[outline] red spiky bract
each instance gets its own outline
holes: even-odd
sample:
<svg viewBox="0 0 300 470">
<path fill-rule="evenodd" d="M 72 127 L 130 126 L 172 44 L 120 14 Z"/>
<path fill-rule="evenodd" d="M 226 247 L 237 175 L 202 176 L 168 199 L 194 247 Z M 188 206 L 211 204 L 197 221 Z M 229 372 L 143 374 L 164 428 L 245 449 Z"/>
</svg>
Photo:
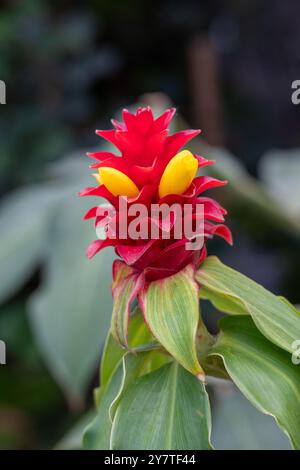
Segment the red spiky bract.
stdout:
<svg viewBox="0 0 300 470">
<path fill-rule="evenodd" d="M 141 190 L 137 197 L 128 199 L 128 207 L 133 203 L 142 203 L 149 207 L 153 203 L 167 203 L 171 205 L 175 202 L 182 204 L 204 204 L 204 236 L 205 240 L 216 235 L 224 238 L 228 243 L 232 244 L 231 232 L 223 223 L 226 212 L 215 200 L 202 196 L 202 192 L 227 183 L 208 176 L 200 176 L 195 178 L 188 190 L 182 195 L 169 195 L 161 199 L 158 195 L 158 188 L 161 177 L 168 163 L 188 141 L 199 134 L 200 130 L 185 130 L 170 135 L 168 127 L 175 113 L 175 108 L 167 109 L 162 115 L 155 119 L 150 107 L 145 108 L 138 108 L 135 114 L 123 109 L 123 122 L 112 120 L 114 129 L 95 131 L 98 135 L 112 143 L 118 150 L 119 155 L 111 152 L 101 151 L 87 154 L 97 162 L 92 164 L 92 168 L 110 167 L 125 173 L 136 185 Z M 86 255 L 90 258 L 107 246 L 114 246 L 118 256 L 138 274 L 142 274 L 144 279 L 148 282 L 174 274 L 182 269 L 188 264 L 192 263 L 196 267 L 206 258 L 206 248 L 205 243 L 201 249 L 194 251 L 186 250 L 186 239 L 179 240 L 172 237 L 172 227 L 169 227 L 170 233 L 170 239 L 140 240 L 122 239 L 118 238 L 102 240 L 97 239 L 88 248 Z M 86 188 L 80 192 L 81 196 L 97 196 L 106 198 L 116 209 L 117 217 L 123 217 L 119 210 L 119 198 L 115 197 L 103 186 Z M 84 219 L 96 218 L 96 224 L 101 222 L 97 216 L 97 207 L 91 207 Z M 194 154 L 198 161 L 198 168 L 216 163 Z"/>
</svg>

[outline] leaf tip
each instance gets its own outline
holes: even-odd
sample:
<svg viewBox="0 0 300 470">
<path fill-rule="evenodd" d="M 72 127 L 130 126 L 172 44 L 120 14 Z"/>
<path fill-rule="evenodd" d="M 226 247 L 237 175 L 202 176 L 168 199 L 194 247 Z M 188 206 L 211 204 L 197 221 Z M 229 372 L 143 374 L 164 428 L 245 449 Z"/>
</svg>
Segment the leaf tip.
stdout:
<svg viewBox="0 0 300 470">
<path fill-rule="evenodd" d="M 199 380 L 204 384 L 207 384 L 206 376 L 204 372 L 202 370 L 201 372 L 196 375 L 196 376 L 198 379 Z"/>
</svg>

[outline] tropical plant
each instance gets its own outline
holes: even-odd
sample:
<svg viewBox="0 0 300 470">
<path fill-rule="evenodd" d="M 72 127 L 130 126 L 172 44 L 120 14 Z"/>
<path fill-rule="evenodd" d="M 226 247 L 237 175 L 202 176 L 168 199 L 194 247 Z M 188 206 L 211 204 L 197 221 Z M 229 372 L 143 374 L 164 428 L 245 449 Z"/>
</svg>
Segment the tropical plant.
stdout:
<svg viewBox="0 0 300 470">
<path fill-rule="evenodd" d="M 116 129 L 97 133 L 117 146 L 122 156 L 117 156 L 112 152 L 96 152 L 88 155 L 97 160 L 91 167 L 99 170 L 95 175 L 98 185 L 81 191 L 81 195 L 105 197 L 115 210 L 113 217 L 108 218 L 95 206 L 87 212 L 86 218 L 95 218 L 96 229 L 105 228 L 104 237 L 93 242 L 86 252 L 90 258 L 107 246 L 113 245 L 120 259 L 113 263 L 113 284 L 112 289 L 114 301 L 111 324 L 100 366 L 100 386 L 95 390 L 96 415 L 85 431 L 83 441 L 86 449 L 211 449 L 211 411 L 206 386 L 208 376 L 232 380 L 249 401 L 260 411 L 274 417 L 278 425 L 288 436 L 293 447 L 300 449 L 300 373 L 297 367 L 299 353 L 296 349 L 300 338 L 300 312 L 284 298 L 276 296 L 245 276 L 225 265 L 215 256 L 207 256 L 206 241 L 214 235 L 220 235 L 231 243 L 231 233 L 223 223 L 226 212 L 215 200 L 202 196 L 202 192 L 209 188 L 223 185 L 222 181 L 203 175 L 195 178 L 198 169 L 213 163 L 186 150 L 177 153 L 191 138 L 197 136 L 198 131 L 182 131 L 169 136 L 168 126 L 174 114 L 173 108 L 154 120 L 151 108 L 139 108 L 136 113 L 123 112 L 124 122 L 112 121 Z M 173 219 L 159 221 L 159 238 L 153 240 L 121 238 L 119 230 L 124 213 L 119 200 L 127 197 L 126 215 L 130 215 L 130 207 L 139 202 L 148 206 L 154 203 L 172 205 L 175 201 L 180 204 L 191 203 L 193 220 L 202 219 L 204 244 L 192 251 L 186 250 L 187 238 L 175 240 Z M 215 308 L 227 315 L 220 321 L 218 334 L 212 336 L 203 320 L 199 306 L 199 297 L 212 303 Z M 201 203 L 204 209 L 200 216 L 195 203 Z M 164 230 L 170 234 L 167 242 L 163 237 Z M 147 218 L 139 222 L 149 224 Z"/>
</svg>

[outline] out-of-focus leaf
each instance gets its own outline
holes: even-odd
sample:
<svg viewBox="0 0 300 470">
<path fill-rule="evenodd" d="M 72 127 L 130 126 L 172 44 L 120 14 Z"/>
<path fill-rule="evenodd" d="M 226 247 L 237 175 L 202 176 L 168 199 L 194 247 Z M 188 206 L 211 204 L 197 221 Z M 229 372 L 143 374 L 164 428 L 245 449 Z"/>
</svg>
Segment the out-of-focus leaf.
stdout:
<svg viewBox="0 0 300 470">
<path fill-rule="evenodd" d="M 223 306 L 225 312 L 237 314 L 236 306 L 241 307 L 240 314 L 250 314 L 259 330 L 271 341 L 287 351 L 292 353 L 293 349 L 292 345 L 294 341 L 300 338 L 300 313 L 289 303 L 276 296 L 252 280 L 242 274 L 223 264 L 217 257 L 211 256 L 206 259 L 196 274 L 196 278 L 201 286 L 205 287 L 205 297 L 209 299 L 212 292 L 211 300 L 215 305 L 218 308 Z M 234 309 L 230 310 L 233 304 Z M 225 302 L 228 298 L 229 302 Z"/>
<path fill-rule="evenodd" d="M 201 299 L 205 300 L 209 300 L 216 308 L 222 312 L 227 313 L 234 315 L 235 314 L 239 315 L 244 314 L 249 314 L 245 311 L 245 307 L 239 299 L 230 293 L 225 293 L 227 294 L 222 296 L 218 293 L 216 293 L 209 289 L 207 289 L 201 284 L 201 291 L 200 295 Z"/>
<path fill-rule="evenodd" d="M 87 186 L 91 183 L 87 169 L 90 163 L 89 159 L 84 157 L 86 150 L 83 149 L 78 151 L 71 153 L 64 158 L 47 166 L 46 171 L 45 171 L 48 177 L 61 180 L 67 183 L 72 184 L 78 185 L 78 182 L 82 181 L 82 186 L 83 188 L 85 183 Z M 82 189 L 79 184 L 77 190 Z"/>
<path fill-rule="evenodd" d="M 100 254 L 92 261 L 87 260 L 85 253 L 88 244 L 93 237 L 90 225 L 82 222 L 78 216 L 83 205 L 75 196 L 71 195 L 61 207 L 59 215 L 49 234 L 47 260 L 42 287 L 33 296 L 29 304 L 31 321 L 40 348 L 47 363 L 53 374 L 66 391 L 70 400 L 80 398 L 87 385 L 96 366 L 107 331 L 112 307 L 110 287 L 111 279 L 111 267 L 113 256 L 109 249 Z M 85 210 L 89 206 L 90 202 L 85 200 L 84 205 Z"/>
<path fill-rule="evenodd" d="M 141 294 L 141 300 L 144 317 L 154 336 L 173 357 L 184 367 L 192 373 L 196 375 L 204 375 L 201 367 L 198 362 L 195 343 L 197 327 L 199 320 L 198 291 L 197 285 L 194 279 L 194 271 L 191 266 L 187 266 L 186 268 L 174 275 L 161 280 L 151 282 Z"/>
<path fill-rule="evenodd" d="M 211 386 L 213 391 L 214 405 L 212 408 L 212 442 L 215 448 L 219 450 L 287 450 L 291 448 L 288 438 L 278 427 L 272 417 L 262 413 L 255 408 L 241 393 L 232 382 L 221 380 L 215 380 Z"/>
<path fill-rule="evenodd" d="M 6 343 L 7 351 L 12 358 L 16 358 L 22 362 L 22 364 L 31 368 L 31 370 L 41 370 L 41 363 L 37 349 L 33 343 L 26 313 L 25 304 L 22 302 L 17 302 L 15 303 L 9 303 L 1 308 L 0 317 L 0 338 Z"/>
<path fill-rule="evenodd" d="M 120 389 L 123 376 L 123 371 L 122 362 L 119 362 L 119 365 L 112 375 L 109 381 L 102 392 L 98 407 L 96 416 L 90 424 L 85 428 L 83 436 L 83 445 L 84 449 L 93 450 L 108 450 L 110 447 L 110 443 L 111 427 L 112 425 L 109 412 L 110 407 L 113 401 L 116 397 Z"/>
<path fill-rule="evenodd" d="M 117 409 L 113 424 L 111 440 L 111 448 L 120 450 L 127 449 L 166 449 L 170 450 L 193 449 L 210 449 L 210 433 L 211 423 L 209 401 L 204 385 L 201 381 L 184 369 L 178 363 L 172 362 L 151 373 L 145 375 L 131 384 L 125 392 Z"/>
<path fill-rule="evenodd" d="M 299 183 L 300 167 L 300 149 L 291 149 L 289 150 L 272 150 L 263 155 L 260 160 L 258 171 L 261 178 L 265 184 L 266 189 L 271 196 L 277 203 L 277 208 L 281 211 L 283 210 L 296 217 L 300 220 L 300 187 Z"/>
<path fill-rule="evenodd" d="M 211 354 L 216 354 L 222 356 L 226 368 L 232 379 L 242 392 L 261 412 L 272 415 L 281 429 L 288 435 L 294 447 L 300 449 L 300 376 L 298 368 L 292 363 L 290 355 L 267 340 L 257 329 L 250 317 L 244 316 L 224 317 L 220 322 L 221 333 L 216 344 L 212 349 Z"/>
<path fill-rule="evenodd" d="M 45 237 L 53 216 L 53 211 L 58 201 L 62 194 L 62 187 L 57 185 L 37 185 L 18 190 L 9 195 L 2 201 L 0 209 L 0 275 L 1 279 L 0 288 L 0 302 L 4 301 L 16 292 L 32 274 L 37 265 L 42 259 L 45 247 Z"/>
<path fill-rule="evenodd" d="M 110 409 L 116 399 L 128 384 L 138 376 L 141 371 L 145 357 L 143 353 L 133 355 L 133 354 L 127 352 L 119 362 L 117 367 L 112 374 L 107 384 L 103 385 L 97 409 L 97 414 L 93 421 L 87 427 L 84 433 L 83 439 L 84 449 L 90 449 L 104 450 L 110 448 L 111 429 L 112 423 Z"/>
</svg>

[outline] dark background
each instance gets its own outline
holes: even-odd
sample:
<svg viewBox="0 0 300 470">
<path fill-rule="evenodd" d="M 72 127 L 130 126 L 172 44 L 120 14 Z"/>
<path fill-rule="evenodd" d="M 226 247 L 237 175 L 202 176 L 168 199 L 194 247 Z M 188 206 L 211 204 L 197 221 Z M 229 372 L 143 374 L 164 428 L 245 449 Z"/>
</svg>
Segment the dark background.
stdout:
<svg viewBox="0 0 300 470">
<path fill-rule="evenodd" d="M 51 183 L 56 175 L 69 181 L 80 179 L 74 165 L 62 166 L 66 155 L 82 152 L 82 164 L 87 177 L 89 171 L 83 153 L 100 145 L 93 129 L 109 127 L 109 120 L 124 106 L 136 106 L 140 99 L 162 105 L 169 99 L 190 127 L 203 129 L 202 142 L 230 151 L 235 165 L 225 164 L 228 179 L 233 181 L 231 189 L 217 193 L 230 210 L 228 220 L 233 232 L 235 248 L 226 248 L 221 241 L 210 245 L 210 252 L 217 252 L 222 259 L 277 293 L 287 296 L 295 304 L 300 303 L 299 275 L 300 205 L 299 179 L 300 175 L 300 107 L 291 103 L 291 83 L 300 78 L 300 3 L 296 1 L 264 0 L 225 1 L 173 0 L 148 1 L 128 0 L 61 1 L 39 0 L 17 1 L 1 1 L 0 20 L 0 79 L 6 82 L 8 103 L 0 108 L 0 194 L 3 202 L 0 211 L 0 228 L 8 226 L 7 233 L 18 232 L 16 239 L 24 241 L 23 226 L 36 209 L 28 203 L 22 210 L 24 221 L 18 215 L 10 228 L 11 198 L 22 199 L 22 190 Z M 11 269 L 11 284 L 1 297 L 0 318 L 0 338 L 7 341 L 7 366 L 0 366 L 0 448 L 52 448 L 91 403 L 92 389 L 96 382 L 96 363 L 92 364 L 90 376 L 85 380 L 80 399 L 59 385 L 49 361 L 49 351 L 43 351 L 43 339 L 30 314 L 30 296 L 43 289 L 43 271 L 56 249 L 50 226 L 47 234 L 52 245 L 50 257 L 40 256 L 14 281 L 14 263 L 19 266 L 23 262 L 16 248 L 11 248 L 14 259 L 1 272 L 2 280 Z M 66 237 L 80 230 L 82 210 L 78 202 L 78 223 Z M 242 164 L 247 171 L 243 177 L 236 176 L 233 166 Z M 6 257 L 9 235 L 4 239 L 0 234 L 0 248 Z M 84 257 L 85 244 L 74 250 L 74 257 Z M 76 203 L 76 190 L 65 190 Z M 31 241 L 21 251 L 28 253 L 35 242 Z M 243 187 L 249 189 L 250 197 L 243 195 Z M 281 150 L 273 160 L 273 149 Z M 260 204 L 266 196 L 266 206 Z M 68 291 L 68 276 L 64 277 Z"/>
</svg>

